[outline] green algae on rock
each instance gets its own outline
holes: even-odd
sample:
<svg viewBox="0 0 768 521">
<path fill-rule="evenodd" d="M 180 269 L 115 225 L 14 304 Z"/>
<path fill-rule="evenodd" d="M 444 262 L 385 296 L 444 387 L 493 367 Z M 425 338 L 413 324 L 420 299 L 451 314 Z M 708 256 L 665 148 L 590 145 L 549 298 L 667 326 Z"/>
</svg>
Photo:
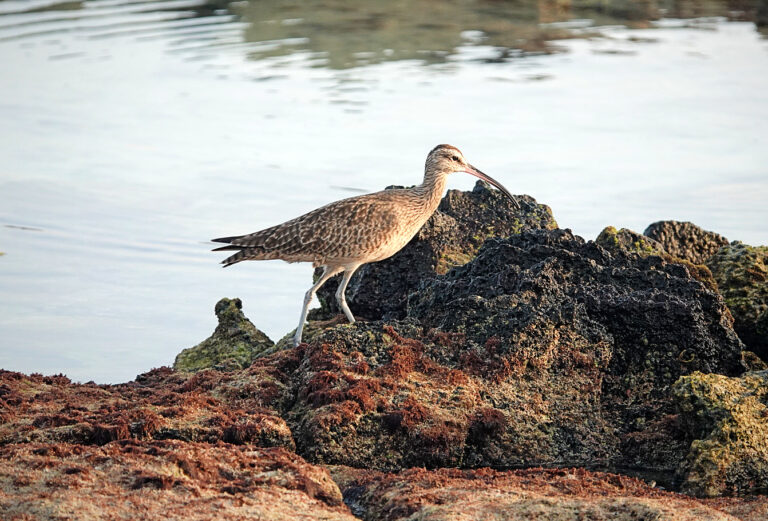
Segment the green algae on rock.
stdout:
<svg viewBox="0 0 768 521">
<path fill-rule="evenodd" d="M 746 373 L 738 378 L 715 374 L 694 373 L 683 377 L 673 386 L 672 393 L 684 424 L 693 439 L 689 453 L 681 470 L 683 491 L 697 496 L 710 497 L 723 495 L 768 493 L 768 371 Z"/>
<path fill-rule="evenodd" d="M 665 249 L 658 241 L 625 228 L 618 230 L 612 226 L 608 226 L 602 230 L 596 239 L 595 242 L 609 251 L 614 252 L 618 250 L 645 255 L 665 253 Z"/>
<path fill-rule="evenodd" d="M 207 339 L 196 346 L 184 350 L 178 354 L 172 367 L 178 371 L 193 372 L 211 368 L 227 371 L 242 369 L 249 366 L 254 359 L 266 350 L 271 348 L 275 345 L 266 335 L 255 327 L 245 316 L 242 311 L 242 302 L 239 298 L 231 299 L 223 298 L 215 305 L 215 312 L 219 322 L 213 334 Z"/>
<path fill-rule="evenodd" d="M 708 260 L 707 265 L 716 279 L 720 291 L 734 318 L 734 328 L 746 346 L 765 361 L 768 361 L 768 246 L 751 246 L 736 241 L 722 248 Z"/>
<path fill-rule="evenodd" d="M 595 242 L 610 252 L 615 253 L 619 251 L 636 254 L 642 256 L 657 255 L 667 262 L 681 265 L 686 267 L 693 278 L 704 284 L 708 289 L 716 291 L 717 285 L 710 271 L 705 265 L 694 263 L 686 257 L 680 257 L 665 250 L 664 246 L 654 239 L 625 228 L 618 230 L 612 226 L 607 226 L 596 238 Z"/>
</svg>

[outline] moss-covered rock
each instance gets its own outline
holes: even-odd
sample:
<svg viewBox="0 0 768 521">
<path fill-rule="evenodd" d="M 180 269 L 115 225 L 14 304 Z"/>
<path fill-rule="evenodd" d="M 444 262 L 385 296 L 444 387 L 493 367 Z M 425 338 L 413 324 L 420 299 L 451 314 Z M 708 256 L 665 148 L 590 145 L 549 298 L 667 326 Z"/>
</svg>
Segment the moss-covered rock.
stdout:
<svg viewBox="0 0 768 521">
<path fill-rule="evenodd" d="M 680 257 L 665 250 L 664 246 L 654 239 L 625 228 L 618 230 L 611 225 L 602 230 L 595 241 L 600 246 L 613 253 L 621 252 L 643 256 L 653 255 L 658 256 L 666 262 L 685 266 L 691 276 L 703 284 L 709 289 L 715 291 L 717 290 L 717 284 L 710 271 L 705 265 L 695 263 L 685 257 Z"/>
<path fill-rule="evenodd" d="M 728 245 L 728 239 L 714 232 L 706 231 L 692 223 L 670 220 L 668 221 L 660 221 L 653 223 L 646 228 L 644 235 L 659 242 L 667 253 L 675 257 L 687 260 L 695 264 L 703 264 L 723 246 Z"/>
<path fill-rule="evenodd" d="M 734 318 L 734 328 L 741 339 L 749 349 L 753 351 L 764 360 L 768 362 L 768 246 L 751 246 L 736 241 L 722 248 L 708 260 L 707 265 L 716 279 L 719 288 Z"/>
<path fill-rule="evenodd" d="M 242 311 L 242 302 L 239 298 L 231 299 L 223 298 L 215 305 L 215 312 L 219 322 L 213 334 L 207 339 L 196 346 L 184 350 L 178 354 L 172 367 L 178 371 L 193 372 L 211 368 L 224 371 L 229 371 L 248 367 L 258 355 L 264 351 L 273 347 L 274 343 L 262 332 L 255 327 L 245 316 Z"/>
<path fill-rule="evenodd" d="M 694 439 L 684 465 L 681 470 L 683 492 L 699 496 L 711 497 L 722 495 L 764 493 L 768 492 L 768 371 L 749 372 L 738 378 L 715 374 L 694 373 L 683 377 L 673 386 L 673 394 L 684 425 Z"/>
<path fill-rule="evenodd" d="M 363 265 L 352 278 L 347 290 L 347 299 L 354 316 L 373 320 L 405 317 L 408 294 L 416 290 L 422 281 L 445 273 L 452 268 L 465 264 L 474 258 L 485 240 L 491 237 L 505 237 L 536 229 L 555 229 L 557 224 L 549 207 L 538 203 L 528 195 L 517 196 L 522 208 L 518 209 L 499 190 L 490 189 L 484 182 L 478 182 L 471 192 L 449 190 L 436 211 L 419 232 L 401 251 L 384 261 Z M 334 295 L 340 278 L 334 277 L 318 291 L 318 296 L 327 318 L 339 312 Z"/>
<path fill-rule="evenodd" d="M 620 250 L 631 253 L 636 253 L 642 255 L 647 255 L 664 253 L 664 248 L 660 243 L 655 240 L 623 227 L 619 230 L 612 226 L 608 226 L 602 230 L 596 239 L 595 242 L 607 250 L 614 252 Z"/>
</svg>

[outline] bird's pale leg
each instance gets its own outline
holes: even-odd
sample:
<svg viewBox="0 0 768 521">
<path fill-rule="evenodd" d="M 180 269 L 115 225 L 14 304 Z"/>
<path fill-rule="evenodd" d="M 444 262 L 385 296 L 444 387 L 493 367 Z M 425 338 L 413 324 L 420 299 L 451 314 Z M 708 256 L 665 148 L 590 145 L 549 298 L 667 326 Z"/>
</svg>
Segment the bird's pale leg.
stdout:
<svg viewBox="0 0 768 521">
<path fill-rule="evenodd" d="M 301 342 L 302 335 L 310 304 L 316 292 L 328 279 L 342 271 L 344 267 L 334 267 L 324 266 L 324 270 L 321 276 L 318 280 L 305 294 L 300 320 L 293 341 L 294 347 L 298 346 Z"/>
<path fill-rule="evenodd" d="M 345 293 L 347 286 L 352 276 L 358 268 L 360 266 L 354 266 L 346 269 L 341 282 L 337 289 L 336 296 L 337 302 L 348 319 L 350 323 L 355 323 L 355 319 L 346 302 Z"/>
</svg>

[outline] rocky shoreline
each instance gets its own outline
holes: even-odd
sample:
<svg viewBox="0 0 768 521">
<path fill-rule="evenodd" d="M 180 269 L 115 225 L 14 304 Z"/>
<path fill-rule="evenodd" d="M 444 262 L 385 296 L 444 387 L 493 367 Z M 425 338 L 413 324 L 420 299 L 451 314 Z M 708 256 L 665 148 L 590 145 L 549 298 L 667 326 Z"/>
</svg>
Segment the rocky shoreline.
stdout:
<svg viewBox="0 0 768 521">
<path fill-rule="evenodd" d="M 351 281 L 347 295 L 354 312 L 367 319 L 351 325 L 337 318 L 331 283 L 326 286 L 299 348 L 268 339 L 242 313 L 239 299 L 223 299 L 215 306 L 220 325 L 209 339 L 179 354 L 173 368 L 154 369 L 120 385 L 74 384 L 65 377 L 0 372 L 0 512 L 6 520 L 157 518 L 436 520 L 473 519 L 768 519 L 768 335 L 768 249 L 734 242 L 690 224 L 662 220 L 641 233 L 608 227 L 592 242 L 558 228 L 549 208 L 524 195 L 520 211 L 481 183 L 471 192 L 449 191 L 433 218 L 407 247 L 386 261 L 365 266 Z"/>
</svg>

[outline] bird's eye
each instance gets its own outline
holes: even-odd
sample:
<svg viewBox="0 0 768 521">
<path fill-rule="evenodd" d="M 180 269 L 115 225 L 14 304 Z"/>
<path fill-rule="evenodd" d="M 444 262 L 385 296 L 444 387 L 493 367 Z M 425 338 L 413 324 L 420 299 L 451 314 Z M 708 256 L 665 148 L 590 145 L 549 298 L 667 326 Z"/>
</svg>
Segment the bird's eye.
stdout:
<svg viewBox="0 0 768 521">
<path fill-rule="evenodd" d="M 459 162 L 459 158 L 458 157 L 454 155 L 451 159 L 454 161 Z"/>
</svg>

